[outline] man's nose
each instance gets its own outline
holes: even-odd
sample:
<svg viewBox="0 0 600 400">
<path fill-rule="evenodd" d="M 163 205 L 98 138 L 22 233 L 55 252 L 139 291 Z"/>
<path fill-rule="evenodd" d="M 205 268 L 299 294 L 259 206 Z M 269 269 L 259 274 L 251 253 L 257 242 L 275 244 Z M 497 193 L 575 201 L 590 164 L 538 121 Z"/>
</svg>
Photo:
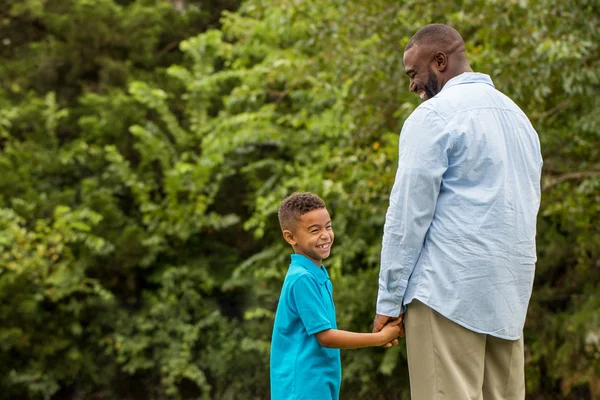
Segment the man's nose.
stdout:
<svg viewBox="0 0 600 400">
<path fill-rule="evenodd" d="M 409 84 L 409 91 L 412 92 L 416 92 L 416 86 L 412 80 Z"/>
</svg>

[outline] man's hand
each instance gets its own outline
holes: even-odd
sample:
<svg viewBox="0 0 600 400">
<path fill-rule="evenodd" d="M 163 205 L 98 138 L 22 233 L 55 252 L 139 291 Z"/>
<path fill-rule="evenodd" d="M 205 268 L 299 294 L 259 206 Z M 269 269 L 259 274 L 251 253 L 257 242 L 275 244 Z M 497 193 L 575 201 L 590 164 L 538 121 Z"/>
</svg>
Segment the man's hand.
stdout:
<svg viewBox="0 0 600 400">
<path fill-rule="evenodd" d="M 376 314 L 374 322 L 373 333 L 379 332 L 388 323 L 392 322 L 399 324 L 401 328 L 399 337 L 404 337 L 405 335 L 403 320 L 404 320 L 404 314 L 400 314 L 399 317 L 395 318 L 387 316 Z M 398 344 L 398 339 L 394 339 L 394 340 L 382 346 L 385 348 L 393 347 L 391 346 Z"/>
</svg>

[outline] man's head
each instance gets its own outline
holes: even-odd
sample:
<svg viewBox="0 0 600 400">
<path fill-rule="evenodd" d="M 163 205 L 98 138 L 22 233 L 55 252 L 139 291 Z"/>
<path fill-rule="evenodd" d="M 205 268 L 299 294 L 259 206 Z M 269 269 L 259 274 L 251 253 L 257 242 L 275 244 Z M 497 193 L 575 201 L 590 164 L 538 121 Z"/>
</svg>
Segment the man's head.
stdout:
<svg viewBox="0 0 600 400">
<path fill-rule="evenodd" d="M 466 56 L 464 42 L 460 34 L 452 27 L 442 24 L 430 24 L 420 29 L 409 41 L 405 48 L 403 60 L 406 74 L 410 77 L 409 90 L 419 95 L 424 102 L 440 92 L 447 81 L 465 72 L 472 72 Z"/>
<path fill-rule="evenodd" d="M 279 208 L 278 213 L 280 224 L 285 239 L 293 248 L 296 253 L 305 255 L 318 265 L 329 256 L 334 239 L 331 219 L 323 200 L 311 193 L 301 192 L 303 193 L 294 193 L 283 200 Z"/>
</svg>

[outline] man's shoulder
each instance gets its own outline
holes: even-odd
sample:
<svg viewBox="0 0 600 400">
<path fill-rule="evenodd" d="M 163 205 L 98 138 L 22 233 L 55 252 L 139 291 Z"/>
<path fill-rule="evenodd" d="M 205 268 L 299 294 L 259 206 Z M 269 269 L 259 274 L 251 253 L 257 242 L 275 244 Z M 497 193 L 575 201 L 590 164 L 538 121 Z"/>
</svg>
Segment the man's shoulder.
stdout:
<svg viewBox="0 0 600 400">
<path fill-rule="evenodd" d="M 437 96 L 431 99 L 421 103 L 411 114 L 409 117 L 413 119 L 425 117 L 434 117 L 436 116 L 441 118 L 440 112 L 443 108 L 444 102 L 440 102 Z"/>
<path fill-rule="evenodd" d="M 444 113 L 440 112 L 439 105 L 437 104 L 427 104 L 434 101 L 435 97 L 426 102 L 422 103 L 408 116 L 403 125 L 405 127 L 414 126 L 418 126 L 422 129 L 426 129 L 436 131 L 447 122 Z"/>
<path fill-rule="evenodd" d="M 444 114 L 440 112 L 434 104 L 426 104 L 434 101 L 435 97 L 419 105 L 407 118 L 403 123 L 401 135 L 405 136 L 405 138 L 410 136 L 414 139 L 418 141 L 422 140 L 423 132 L 437 133 L 447 131 L 448 121 Z M 409 135 L 412 131 L 413 135 Z"/>
<path fill-rule="evenodd" d="M 512 99 L 493 86 L 479 82 L 474 82 L 456 85 L 442 91 L 430 101 L 427 102 L 427 107 L 433 109 L 437 112 L 444 118 L 448 120 L 456 116 L 459 116 L 466 112 L 484 108 L 510 111 L 524 115 L 524 113 Z"/>
</svg>

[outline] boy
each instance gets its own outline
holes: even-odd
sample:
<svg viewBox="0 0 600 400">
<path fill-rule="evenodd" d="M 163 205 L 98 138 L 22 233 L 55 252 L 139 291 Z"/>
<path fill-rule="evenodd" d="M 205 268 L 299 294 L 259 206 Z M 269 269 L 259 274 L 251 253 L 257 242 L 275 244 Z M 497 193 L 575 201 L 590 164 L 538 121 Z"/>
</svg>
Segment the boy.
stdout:
<svg viewBox="0 0 600 400">
<path fill-rule="evenodd" d="M 337 329 L 331 282 L 325 269 L 320 263 L 329 256 L 334 239 L 331 219 L 322 199 L 312 193 L 294 193 L 281 202 L 278 215 L 284 238 L 295 249 L 285 278 L 275 318 L 271 348 L 270 371 L 272 400 L 338 400 L 341 377 L 340 349 L 358 348 L 372 346 L 382 346 L 391 342 L 401 333 L 397 321 L 390 323 L 377 333 L 355 333 Z"/>
</svg>

